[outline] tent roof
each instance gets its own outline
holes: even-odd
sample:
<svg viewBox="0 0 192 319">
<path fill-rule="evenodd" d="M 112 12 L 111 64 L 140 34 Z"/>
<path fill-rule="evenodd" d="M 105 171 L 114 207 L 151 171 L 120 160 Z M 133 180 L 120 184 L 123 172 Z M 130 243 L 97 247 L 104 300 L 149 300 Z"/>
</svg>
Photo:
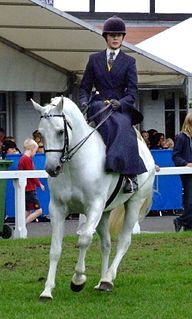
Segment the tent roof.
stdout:
<svg viewBox="0 0 192 319">
<path fill-rule="evenodd" d="M 92 25 L 87 23 L 38 0 L 0 0 L 0 41 L 17 49 L 24 53 L 33 57 L 55 68 L 64 72 L 73 72 L 81 77 L 90 54 L 105 49 L 105 42 L 101 35 L 101 30 L 96 28 Z M 181 85 L 185 77 L 189 75 L 189 72 L 172 64 L 171 62 L 167 62 L 158 57 L 146 52 L 141 49 L 124 41 L 122 48 L 126 53 L 136 58 L 140 86 L 153 86 L 160 85 L 164 86 L 171 85 Z"/>
<path fill-rule="evenodd" d="M 192 73 L 192 65 L 191 61 L 192 57 L 192 47 L 190 41 L 190 36 L 192 32 L 192 17 L 158 34 L 144 41 L 140 42 L 137 46 L 138 47 L 149 52 L 154 55 L 160 58 L 172 63 L 182 69 L 188 72 Z"/>
</svg>

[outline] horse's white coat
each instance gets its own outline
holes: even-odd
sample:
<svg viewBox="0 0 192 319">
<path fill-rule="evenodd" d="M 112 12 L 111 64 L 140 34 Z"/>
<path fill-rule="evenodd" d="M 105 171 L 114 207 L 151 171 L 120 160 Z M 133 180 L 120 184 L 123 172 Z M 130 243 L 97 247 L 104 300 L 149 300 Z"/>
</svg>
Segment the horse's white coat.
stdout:
<svg viewBox="0 0 192 319">
<path fill-rule="evenodd" d="M 55 278 L 58 261 L 61 253 L 65 219 L 70 212 L 75 213 L 82 213 L 86 215 L 85 222 L 81 223 L 78 229 L 79 240 L 78 244 L 80 251 L 79 257 L 72 280 L 74 285 L 81 285 L 86 281 L 85 270 L 85 257 L 87 249 L 91 242 L 94 232 L 97 231 L 101 239 L 101 246 L 103 257 L 101 272 L 101 278 L 99 283 L 104 281 L 113 284 L 119 263 L 126 252 L 131 242 L 131 235 L 134 225 L 138 220 L 141 208 L 147 199 L 151 199 L 155 171 L 155 167 L 153 159 L 147 147 L 142 141 L 138 139 L 139 152 L 147 168 L 148 172 L 138 176 L 139 191 L 133 194 L 124 194 L 121 192 L 104 212 L 105 203 L 113 191 L 119 178 L 119 174 L 107 174 L 104 172 L 105 156 L 105 146 L 98 132 L 95 131 L 69 162 L 62 165 L 60 161 L 61 152 L 50 152 L 46 153 L 46 170 L 50 176 L 48 180 L 51 195 L 49 209 L 52 227 L 52 239 L 50 253 L 50 264 L 48 276 L 44 290 L 40 296 L 44 298 L 52 298 L 52 290 L 55 286 Z M 86 122 L 82 114 L 76 105 L 70 99 L 57 97 L 53 99 L 49 105 L 42 107 L 32 100 L 35 109 L 39 111 L 41 115 L 50 114 L 59 114 L 64 113 L 66 118 L 72 129 L 68 128 L 70 150 L 73 147 L 93 130 Z M 39 130 L 43 137 L 45 149 L 62 149 L 64 142 L 63 130 L 64 124 L 62 117 L 54 117 L 52 118 L 41 118 L 39 126 Z M 117 207 L 124 203 L 125 209 L 125 215 L 123 228 L 119 237 L 116 255 L 110 267 L 108 265 L 111 243 L 108 228 L 109 210 Z"/>
</svg>

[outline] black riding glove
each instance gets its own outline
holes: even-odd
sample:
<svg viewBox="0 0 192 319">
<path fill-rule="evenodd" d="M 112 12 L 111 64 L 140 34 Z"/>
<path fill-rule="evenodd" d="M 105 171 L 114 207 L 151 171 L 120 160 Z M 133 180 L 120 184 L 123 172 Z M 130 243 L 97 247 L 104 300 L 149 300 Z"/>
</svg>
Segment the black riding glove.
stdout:
<svg viewBox="0 0 192 319">
<path fill-rule="evenodd" d="M 87 112 L 89 106 L 88 103 L 84 102 L 83 102 L 80 107 L 80 109 L 82 113 Z"/>
<path fill-rule="evenodd" d="M 119 109 L 121 105 L 119 101 L 115 99 L 111 99 L 110 102 L 111 105 L 113 110 L 115 111 Z"/>
</svg>

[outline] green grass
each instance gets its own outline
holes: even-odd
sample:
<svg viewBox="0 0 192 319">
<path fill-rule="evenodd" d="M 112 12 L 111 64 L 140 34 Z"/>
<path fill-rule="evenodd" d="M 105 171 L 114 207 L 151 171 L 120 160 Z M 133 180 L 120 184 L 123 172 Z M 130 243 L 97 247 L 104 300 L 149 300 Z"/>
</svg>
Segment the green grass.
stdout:
<svg viewBox="0 0 192 319">
<path fill-rule="evenodd" d="M 103 319 L 107 318 L 114 319 L 175 319 L 192 318 L 192 311 L 191 307 L 192 297 L 192 232 L 177 233 L 149 234 L 134 235 L 131 247 L 121 263 L 113 292 L 108 294 L 94 291 L 93 287 L 99 281 L 100 255 L 99 240 L 95 238 L 88 252 L 86 263 L 87 284 L 81 293 L 75 293 L 70 290 L 70 283 L 79 251 L 75 246 L 77 238 L 71 237 L 65 238 L 62 257 L 59 263 L 56 280 L 57 284 L 53 292 L 54 300 L 45 304 L 39 301 L 39 294 L 42 292 L 47 274 L 50 242 L 50 238 L 40 238 L 21 240 L 0 240 L 0 319 L 80 319 L 96 318 Z"/>
</svg>

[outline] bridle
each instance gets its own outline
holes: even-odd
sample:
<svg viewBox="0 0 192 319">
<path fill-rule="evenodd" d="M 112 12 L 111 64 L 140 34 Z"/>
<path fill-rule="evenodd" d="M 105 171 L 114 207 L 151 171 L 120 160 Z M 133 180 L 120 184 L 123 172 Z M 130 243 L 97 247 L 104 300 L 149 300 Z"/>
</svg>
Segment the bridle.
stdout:
<svg viewBox="0 0 192 319">
<path fill-rule="evenodd" d="M 67 126 L 72 132 L 72 128 L 71 126 L 67 120 L 64 113 L 62 111 L 62 114 L 45 114 L 40 117 L 41 118 L 48 119 L 56 117 L 61 117 L 63 118 L 64 130 L 65 137 L 64 138 L 64 144 L 62 149 L 44 149 L 45 154 L 46 153 L 51 152 L 60 152 L 61 154 L 60 161 L 63 165 L 65 162 L 69 162 L 71 159 L 75 154 L 82 146 L 95 131 L 110 117 L 113 112 L 112 108 L 108 113 L 94 129 L 89 134 L 73 147 L 74 148 L 69 149 L 69 138 Z M 105 110 L 104 108 L 103 112 Z"/>
<path fill-rule="evenodd" d="M 64 113 L 60 114 L 45 114 L 40 117 L 42 120 L 42 118 L 47 119 L 53 118 L 55 117 L 59 117 L 63 118 L 64 130 L 64 144 L 62 149 L 44 149 L 45 154 L 46 153 L 51 152 L 62 152 L 60 160 L 62 164 L 70 160 L 71 158 L 69 154 L 70 154 L 69 145 L 69 137 L 67 127 L 68 126 L 72 132 L 72 128 L 68 121 L 67 121 Z"/>
</svg>

